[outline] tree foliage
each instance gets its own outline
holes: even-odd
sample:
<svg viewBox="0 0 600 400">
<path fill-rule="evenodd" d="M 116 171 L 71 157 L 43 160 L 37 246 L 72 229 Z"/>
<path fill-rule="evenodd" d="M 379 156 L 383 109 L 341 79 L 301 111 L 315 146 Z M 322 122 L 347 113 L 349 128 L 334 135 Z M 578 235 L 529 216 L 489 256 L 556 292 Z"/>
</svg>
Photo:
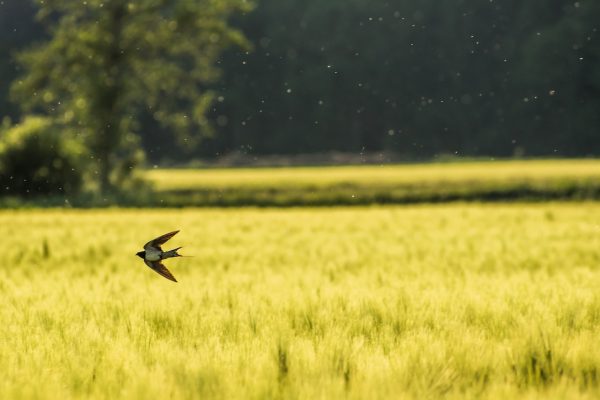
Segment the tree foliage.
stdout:
<svg viewBox="0 0 600 400">
<path fill-rule="evenodd" d="M 255 52 L 231 54 L 225 59 L 224 100 L 214 113 L 226 123 L 208 151 L 219 152 L 238 150 L 259 154 L 337 151 L 394 151 L 409 157 L 426 158 L 441 154 L 509 156 L 514 154 L 579 156 L 600 153 L 599 81 L 600 59 L 598 52 L 600 6 L 593 0 L 569 2 L 563 0 L 543 1 L 405 0 L 401 1 L 341 0 L 262 0 L 255 12 L 238 22 L 256 47 Z"/>
<path fill-rule="evenodd" d="M 198 133 L 210 133 L 210 127 L 205 115 L 214 93 L 207 88 L 220 74 L 214 63 L 225 47 L 232 45 L 245 45 L 243 34 L 227 25 L 227 19 L 232 12 L 246 9 L 249 5 L 243 0 L 142 0 L 134 2 L 123 0 L 38 0 L 39 17 L 50 29 L 51 40 L 21 54 L 18 59 L 25 69 L 25 75 L 13 85 L 14 96 L 28 111 L 41 110 L 53 116 L 58 123 L 74 128 L 84 137 L 94 158 L 102 192 L 107 192 L 116 181 L 115 171 L 125 171 L 134 164 L 139 143 L 138 133 L 142 116 L 148 115 L 177 134 L 182 143 L 191 146 Z"/>
<path fill-rule="evenodd" d="M 142 145 L 153 162 L 219 155 L 234 151 L 260 155 L 329 152 L 391 151 L 412 158 L 428 158 L 442 154 L 477 156 L 546 155 L 581 156 L 600 154 L 600 45 L 600 3 L 594 0 L 567 1 L 563 0 L 500 1 L 454 0 L 259 0 L 253 12 L 229 14 L 239 3 L 209 2 L 139 1 L 136 5 L 161 5 L 164 18 L 144 16 L 141 8 L 127 17 L 138 22 L 128 25 L 129 48 L 118 61 L 130 69 L 137 65 L 135 80 L 126 79 L 129 94 L 119 100 L 142 115 L 134 121 L 117 118 L 128 130 L 140 133 L 140 143 L 130 134 L 132 148 Z M 167 28 L 176 14 L 175 2 L 195 9 L 197 3 L 226 8 L 222 15 L 232 15 L 231 25 L 242 31 L 254 47 L 254 51 L 234 49 L 219 56 L 222 34 L 202 36 L 206 42 L 219 38 L 215 52 L 210 58 L 199 90 L 187 96 L 171 96 L 173 87 L 185 92 L 190 86 L 186 80 L 190 56 Z M 105 49 L 112 32 L 96 17 L 108 9 L 98 10 L 100 2 L 87 1 L 92 10 L 84 40 L 69 27 L 63 34 L 76 44 L 63 43 L 61 50 L 50 54 L 88 56 L 78 50 L 80 43 Z M 211 120 L 218 133 L 187 153 L 164 140 L 165 130 L 154 121 L 159 118 L 168 131 L 178 132 L 180 141 L 191 150 L 189 131 L 193 125 L 208 133 Z M 65 69 L 54 74 L 67 82 L 83 78 L 92 93 L 102 81 L 84 77 L 99 69 L 99 58 L 85 63 L 91 72 L 70 75 Z M 22 82 L 24 98 L 35 96 L 36 108 L 43 104 L 43 92 L 26 79 Z M 48 16 L 50 22 L 65 14 L 66 8 L 80 1 L 54 2 L 61 6 Z M 242 42 L 238 32 L 224 42 Z M 57 93 L 44 108 L 56 108 Z M 84 109 L 89 115 L 97 104 L 85 103 Z M 209 114 L 191 112 L 193 103 Z M 162 38 L 148 44 L 143 37 Z M 82 121 L 76 108 L 72 120 Z M 215 62 L 224 73 L 219 76 L 214 68 Z M 61 111 L 73 110 L 72 101 Z M 140 52 L 137 63 L 128 60 Z M 5 31 L 8 41 L 16 33 Z M 219 101 L 209 102 L 216 95 Z"/>
<path fill-rule="evenodd" d="M 83 185 L 84 171 L 84 159 L 85 149 L 80 142 L 54 125 L 50 119 L 42 117 L 28 117 L 20 124 L 13 126 L 5 123 L 0 130 L 0 192 L 4 195 L 16 195 L 28 197 L 43 195 L 61 195 L 77 193 Z"/>
</svg>

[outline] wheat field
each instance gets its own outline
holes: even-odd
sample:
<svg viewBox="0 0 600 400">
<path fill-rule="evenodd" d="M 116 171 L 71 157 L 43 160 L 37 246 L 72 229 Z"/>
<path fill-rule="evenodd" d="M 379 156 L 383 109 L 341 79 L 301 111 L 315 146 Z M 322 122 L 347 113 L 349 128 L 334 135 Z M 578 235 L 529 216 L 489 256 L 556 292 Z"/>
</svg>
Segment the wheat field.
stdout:
<svg viewBox="0 0 600 400">
<path fill-rule="evenodd" d="M 600 203 L 494 204 L 459 204 L 441 205 L 300 209 L 171 209 L 38 210 L 0 211 L 2 266 L 0 323 L 0 399 L 283 399 L 566 398 L 598 398 L 600 394 Z M 183 246 L 182 253 L 195 257 L 169 260 L 166 264 L 180 282 L 172 283 L 150 270 L 135 255 L 145 241 L 174 229 L 182 229 L 164 248 Z"/>
</svg>

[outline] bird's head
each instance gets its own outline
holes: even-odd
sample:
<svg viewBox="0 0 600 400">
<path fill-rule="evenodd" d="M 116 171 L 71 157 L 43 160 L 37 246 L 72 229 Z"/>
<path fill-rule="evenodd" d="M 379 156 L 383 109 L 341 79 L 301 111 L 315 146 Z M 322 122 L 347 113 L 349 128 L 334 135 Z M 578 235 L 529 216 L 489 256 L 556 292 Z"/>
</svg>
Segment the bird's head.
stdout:
<svg viewBox="0 0 600 400">
<path fill-rule="evenodd" d="M 141 251 L 135 254 L 137 255 L 137 256 L 143 259 L 144 259 L 145 255 L 145 251 Z"/>
</svg>

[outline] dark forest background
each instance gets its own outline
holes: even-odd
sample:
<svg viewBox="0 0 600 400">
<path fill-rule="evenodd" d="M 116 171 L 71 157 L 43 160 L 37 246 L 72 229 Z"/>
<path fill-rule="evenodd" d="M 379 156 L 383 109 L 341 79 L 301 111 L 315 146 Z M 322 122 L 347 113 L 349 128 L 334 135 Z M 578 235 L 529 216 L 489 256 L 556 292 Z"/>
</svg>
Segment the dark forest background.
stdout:
<svg viewBox="0 0 600 400">
<path fill-rule="evenodd" d="M 219 94 L 209 114 L 216 132 L 194 147 L 180 146 L 148 117 L 139 131 L 149 162 L 183 162 L 197 158 L 212 158 L 235 152 L 254 155 L 341 152 L 391 152 L 408 159 L 425 159 L 444 154 L 464 156 L 600 156 L 600 2 L 593 0 L 572 1 L 552 0 L 406 0 L 390 1 L 356 0 L 259 0 L 253 11 L 235 17 L 231 24 L 241 29 L 253 46 L 253 50 L 229 50 L 217 62 L 223 74 L 213 89 Z M 0 115 L 19 121 L 19 108 L 9 100 L 10 83 L 21 73 L 12 55 L 48 38 L 35 19 L 36 8 L 27 0 L 1 0 L 0 5 Z"/>
</svg>

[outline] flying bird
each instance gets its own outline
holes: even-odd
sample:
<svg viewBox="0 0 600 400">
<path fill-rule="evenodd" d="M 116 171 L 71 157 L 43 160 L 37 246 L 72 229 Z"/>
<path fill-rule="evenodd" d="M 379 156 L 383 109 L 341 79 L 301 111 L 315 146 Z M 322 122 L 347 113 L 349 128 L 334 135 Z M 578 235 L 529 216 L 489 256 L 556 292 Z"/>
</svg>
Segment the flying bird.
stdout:
<svg viewBox="0 0 600 400">
<path fill-rule="evenodd" d="M 144 245 L 144 251 L 141 251 L 135 254 L 143 259 L 146 265 L 162 276 L 172 281 L 177 282 L 177 281 L 170 271 L 166 268 L 162 262 L 164 259 L 183 256 L 176 252 L 182 247 L 178 247 L 172 250 L 164 251 L 160 247 L 180 231 L 178 229 L 177 231 L 169 232 L 150 241 Z"/>
</svg>

